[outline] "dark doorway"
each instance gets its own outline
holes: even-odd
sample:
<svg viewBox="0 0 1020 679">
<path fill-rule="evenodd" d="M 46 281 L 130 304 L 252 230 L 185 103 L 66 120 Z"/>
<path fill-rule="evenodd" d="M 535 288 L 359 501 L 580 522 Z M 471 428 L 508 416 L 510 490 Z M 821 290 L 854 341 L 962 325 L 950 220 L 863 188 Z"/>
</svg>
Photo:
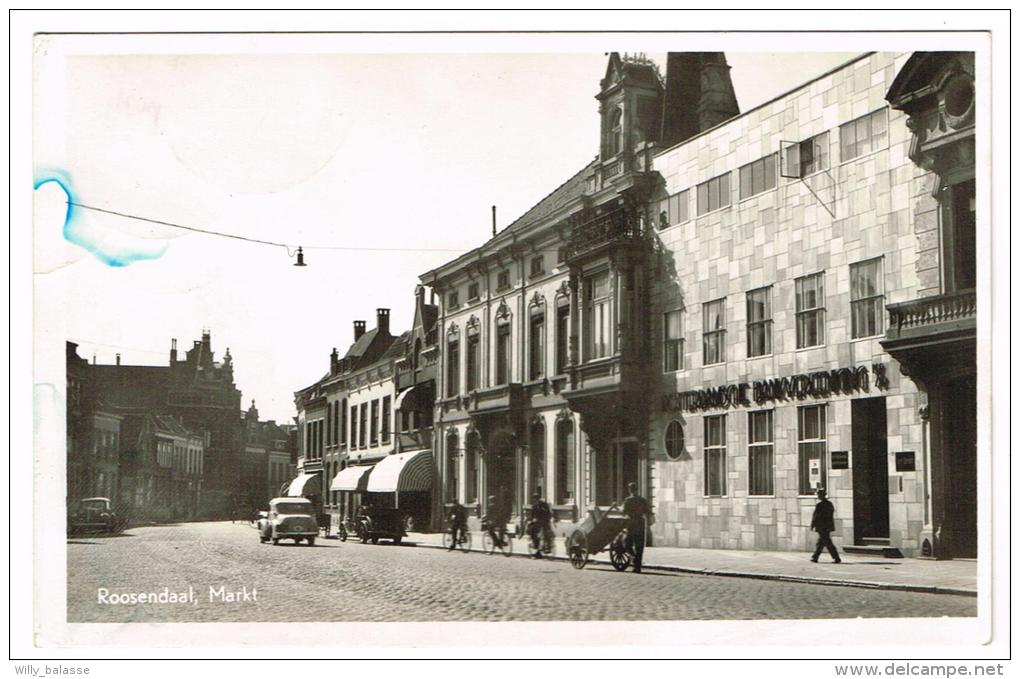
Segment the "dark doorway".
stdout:
<svg viewBox="0 0 1020 679">
<path fill-rule="evenodd" d="M 600 506 L 608 506 L 614 503 L 621 504 L 628 494 L 626 488 L 628 483 L 632 481 L 639 482 L 638 443 L 633 441 L 622 441 L 608 444 L 604 450 L 596 451 L 595 486 L 596 504 Z"/>
<path fill-rule="evenodd" d="M 486 452 L 485 458 L 486 470 L 486 497 L 491 496 L 502 498 L 509 498 L 512 504 L 512 513 L 516 515 L 520 510 L 518 495 L 515 491 L 517 484 L 514 441 L 511 435 L 505 432 L 498 432 L 492 436 L 489 448 Z"/>
<path fill-rule="evenodd" d="M 968 376 L 948 383 L 944 389 L 944 447 L 942 458 L 947 466 L 945 516 L 942 539 L 943 545 L 949 544 L 950 556 L 956 558 L 975 558 L 977 553 L 976 392 L 976 382 L 974 376 Z"/>
<path fill-rule="evenodd" d="M 870 539 L 887 539 L 889 535 L 889 484 L 885 397 L 852 400 L 852 459 L 854 539 L 855 544 L 865 544 Z"/>
</svg>

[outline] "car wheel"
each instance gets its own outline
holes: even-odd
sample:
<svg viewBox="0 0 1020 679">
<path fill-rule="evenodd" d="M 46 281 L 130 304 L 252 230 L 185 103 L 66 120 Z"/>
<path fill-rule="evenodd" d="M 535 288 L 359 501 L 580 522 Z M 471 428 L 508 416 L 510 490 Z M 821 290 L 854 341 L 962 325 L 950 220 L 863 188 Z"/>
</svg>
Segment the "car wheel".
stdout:
<svg viewBox="0 0 1020 679">
<path fill-rule="evenodd" d="M 397 536 L 393 538 L 393 543 L 398 545 L 401 544 L 402 540 L 402 536 Z"/>
<path fill-rule="evenodd" d="M 272 544 L 275 546 L 279 545 L 279 538 L 272 538 Z"/>
<path fill-rule="evenodd" d="M 309 546 L 314 546 L 315 544 L 315 538 L 313 537 L 309 537 L 307 540 Z"/>
<path fill-rule="evenodd" d="M 374 537 L 372 538 L 371 539 L 373 545 L 379 544 L 378 543 L 379 539 L 378 537 Z"/>
</svg>

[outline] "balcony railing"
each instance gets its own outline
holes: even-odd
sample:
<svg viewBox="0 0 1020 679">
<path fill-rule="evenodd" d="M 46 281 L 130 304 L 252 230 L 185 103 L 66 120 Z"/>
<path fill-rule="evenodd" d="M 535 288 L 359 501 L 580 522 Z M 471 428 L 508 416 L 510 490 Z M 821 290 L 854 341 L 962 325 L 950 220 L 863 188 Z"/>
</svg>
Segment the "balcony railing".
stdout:
<svg viewBox="0 0 1020 679">
<path fill-rule="evenodd" d="M 922 334 L 937 332 L 943 327 L 949 326 L 968 325 L 976 316 L 976 290 L 965 290 L 893 304 L 887 306 L 890 316 L 890 324 L 887 338 L 896 339 L 905 335 Z"/>
<path fill-rule="evenodd" d="M 635 216 L 622 209 L 611 212 L 597 217 L 574 227 L 571 232 L 568 245 L 568 257 L 574 257 L 591 251 L 608 244 L 624 241 L 637 242 L 642 236 L 639 223 Z"/>
</svg>

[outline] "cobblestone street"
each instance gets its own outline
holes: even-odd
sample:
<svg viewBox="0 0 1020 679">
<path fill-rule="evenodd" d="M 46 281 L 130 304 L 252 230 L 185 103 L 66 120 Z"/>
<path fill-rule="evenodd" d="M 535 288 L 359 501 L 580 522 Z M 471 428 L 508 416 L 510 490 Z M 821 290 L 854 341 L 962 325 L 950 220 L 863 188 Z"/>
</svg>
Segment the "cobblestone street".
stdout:
<svg viewBox="0 0 1020 679">
<path fill-rule="evenodd" d="M 578 572 L 565 561 L 543 561 L 393 545 L 319 540 L 314 547 L 260 544 L 255 530 L 245 524 L 200 523 L 134 528 L 119 536 L 83 536 L 68 540 L 68 622 L 415 621 L 444 620 L 659 620 L 975 616 L 976 602 L 974 598 L 696 575 L 616 573 L 611 567 L 593 564 Z M 195 603 L 99 604 L 100 587 L 112 594 L 162 592 L 165 587 L 171 592 L 194 590 Z M 210 601 L 210 588 L 227 592 L 248 590 L 248 601 Z"/>
</svg>

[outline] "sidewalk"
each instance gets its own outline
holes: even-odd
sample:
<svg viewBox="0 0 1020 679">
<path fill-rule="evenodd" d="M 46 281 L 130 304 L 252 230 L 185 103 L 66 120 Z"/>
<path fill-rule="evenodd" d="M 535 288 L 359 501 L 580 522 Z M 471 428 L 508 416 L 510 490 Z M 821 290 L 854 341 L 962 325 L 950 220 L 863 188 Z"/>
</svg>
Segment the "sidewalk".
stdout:
<svg viewBox="0 0 1020 679">
<path fill-rule="evenodd" d="M 975 560 L 938 561 L 912 558 L 890 559 L 869 556 L 841 554 L 842 564 L 833 564 L 825 553 L 818 563 L 811 563 L 809 552 L 776 552 L 654 547 L 646 547 L 643 568 L 670 572 L 764 579 L 893 590 L 977 596 L 977 564 Z M 410 533 L 405 541 L 421 547 L 442 548 L 442 534 Z M 527 557 L 528 553 L 525 539 L 514 539 L 512 555 Z M 608 553 L 603 552 L 589 558 L 589 564 L 609 565 Z M 472 551 L 481 552 L 482 532 L 472 532 Z M 565 560 L 563 539 L 557 539 L 553 559 Z"/>
</svg>

